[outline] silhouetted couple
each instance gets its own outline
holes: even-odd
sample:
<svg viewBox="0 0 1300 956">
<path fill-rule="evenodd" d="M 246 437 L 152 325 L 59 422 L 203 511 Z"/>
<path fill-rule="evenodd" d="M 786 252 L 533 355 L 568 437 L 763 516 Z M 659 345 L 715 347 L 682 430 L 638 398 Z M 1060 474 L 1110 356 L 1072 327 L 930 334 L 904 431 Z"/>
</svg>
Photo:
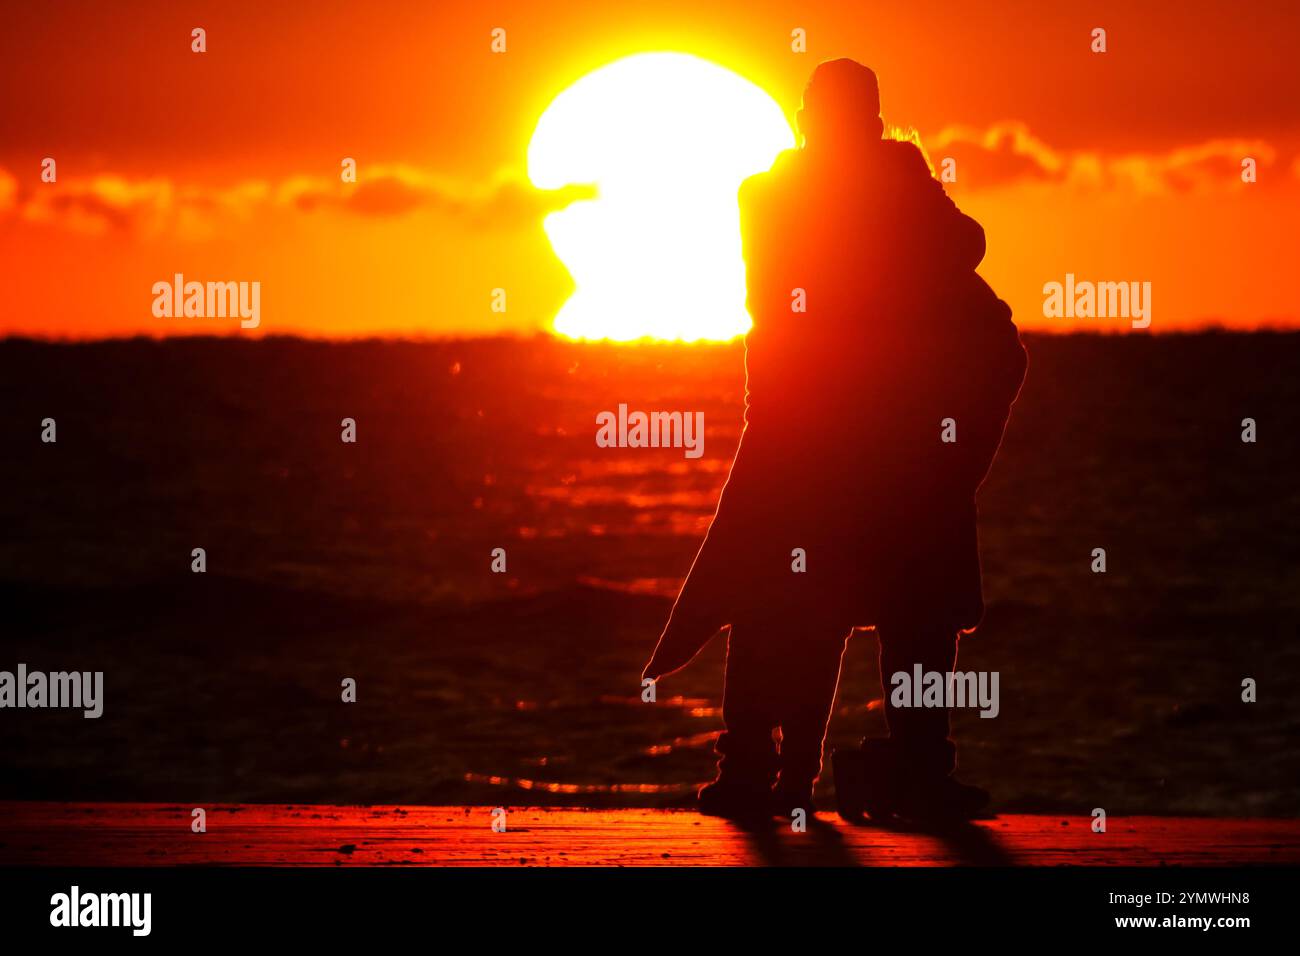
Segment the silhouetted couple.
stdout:
<svg viewBox="0 0 1300 956">
<path fill-rule="evenodd" d="M 770 171 L 745 181 L 739 196 L 752 328 L 746 339 L 746 425 L 716 513 L 644 676 L 658 679 L 686 665 L 719 630 L 730 627 L 718 779 L 699 793 L 702 811 L 746 820 L 809 810 L 846 641 L 853 627 L 876 627 L 883 675 L 954 671 L 959 633 L 973 630 L 983 615 L 974 496 L 992 462 L 1027 364 L 1009 309 L 974 272 L 984 253 L 983 229 L 953 205 L 916 145 L 883 137 L 877 78 L 868 68 L 844 59 L 819 64 L 805 90 L 798 123 L 805 145 L 780 154 Z M 836 755 L 839 799 L 877 814 L 920 819 L 965 818 L 982 809 L 988 794 L 957 782 L 947 707 L 898 707 L 885 687 L 888 738 L 864 740 L 861 752 Z"/>
</svg>

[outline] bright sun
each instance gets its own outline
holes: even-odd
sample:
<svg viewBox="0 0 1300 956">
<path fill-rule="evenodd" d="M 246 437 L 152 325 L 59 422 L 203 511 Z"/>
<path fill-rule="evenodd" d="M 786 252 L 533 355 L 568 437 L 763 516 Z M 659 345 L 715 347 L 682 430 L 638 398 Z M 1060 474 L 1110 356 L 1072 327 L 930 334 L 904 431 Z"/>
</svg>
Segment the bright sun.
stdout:
<svg viewBox="0 0 1300 956">
<path fill-rule="evenodd" d="M 747 331 L 751 323 L 744 306 L 745 288 L 736 194 L 743 178 L 769 168 L 778 152 L 795 144 L 792 131 L 778 104 L 760 88 L 719 65 L 682 53 L 645 53 L 624 58 L 584 76 L 555 98 L 540 118 L 528 148 L 528 174 L 535 187 L 552 189 L 571 184 L 595 184 L 598 198 L 576 203 L 547 217 L 543 225 L 555 251 L 568 268 L 577 287 L 554 320 L 556 332 L 578 338 L 727 339 Z"/>
</svg>

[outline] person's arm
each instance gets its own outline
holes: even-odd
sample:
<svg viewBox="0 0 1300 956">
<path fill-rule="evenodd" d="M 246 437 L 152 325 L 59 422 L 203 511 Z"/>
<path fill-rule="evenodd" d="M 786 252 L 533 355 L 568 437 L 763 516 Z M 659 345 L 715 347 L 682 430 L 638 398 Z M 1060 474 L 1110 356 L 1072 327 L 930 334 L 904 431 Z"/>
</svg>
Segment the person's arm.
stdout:
<svg viewBox="0 0 1300 956">
<path fill-rule="evenodd" d="M 983 259 L 986 249 L 984 230 L 976 220 L 960 211 L 953 200 L 946 193 L 942 184 L 934 178 L 920 150 L 913 143 L 899 142 L 898 147 L 905 178 L 917 195 L 917 207 L 914 213 L 925 228 L 927 249 L 943 269 L 974 270 Z"/>
<path fill-rule="evenodd" d="M 1027 357 L 1008 305 L 998 298 L 979 275 L 971 275 L 964 310 L 969 312 L 967 332 L 950 344 L 961 352 L 954 367 L 960 367 L 964 397 L 962 404 L 966 411 L 964 427 L 959 423 L 959 440 L 970 441 L 971 453 L 969 457 L 971 490 L 977 489 L 986 476 L 1000 446 L 1011 408 L 1017 398 L 1027 370 Z"/>
</svg>

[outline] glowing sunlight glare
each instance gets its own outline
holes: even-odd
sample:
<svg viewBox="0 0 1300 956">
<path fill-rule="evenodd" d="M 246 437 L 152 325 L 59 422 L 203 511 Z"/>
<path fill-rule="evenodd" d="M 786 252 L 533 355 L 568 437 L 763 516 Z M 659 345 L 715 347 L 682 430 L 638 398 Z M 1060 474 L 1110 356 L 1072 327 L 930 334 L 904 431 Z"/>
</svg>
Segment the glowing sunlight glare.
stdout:
<svg viewBox="0 0 1300 956">
<path fill-rule="evenodd" d="M 552 189 L 571 184 L 595 184 L 597 196 L 548 215 L 543 225 L 552 246 L 577 286 L 554 320 L 555 331 L 570 337 L 627 341 L 645 337 L 682 340 L 727 339 L 748 331 L 736 193 L 743 178 L 769 168 L 777 153 L 794 145 L 794 135 L 779 105 L 761 88 L 718 65 L 688 54 L 661 52 L 628 56 L 588 74 L 557 95 L 540 118 L 528 148 L 528 175 L 535 187 Z"/>
</svg>

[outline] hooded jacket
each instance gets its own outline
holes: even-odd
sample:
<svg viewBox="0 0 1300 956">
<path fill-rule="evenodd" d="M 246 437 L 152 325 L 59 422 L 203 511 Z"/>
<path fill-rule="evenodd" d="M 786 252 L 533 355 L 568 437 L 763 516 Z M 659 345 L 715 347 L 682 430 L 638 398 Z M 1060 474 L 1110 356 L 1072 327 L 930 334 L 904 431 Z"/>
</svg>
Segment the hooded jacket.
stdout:
<svg viewBox="0 0 1300 956">
<path fill-rule="evenodd" d="M 656 679 L 684 666 L 722 629 L 740 620 L 827 620 L 849 628 L 924 617 L 957 630 L 973 630 L 983 614 L 974 496 L 996 453 L 1027 364 L 1009 309 L 974 271 L 985 251 L 983 229 L 957 209 L 912 143 L 882 140 L 854 154 L 821 155 L 809 148 L 781 153 L 770 171 L 744 181 L 739 196 L 751 329 L 746 338 L 746 425 L 715 515 L 644 675 Z"/>
</svg>

